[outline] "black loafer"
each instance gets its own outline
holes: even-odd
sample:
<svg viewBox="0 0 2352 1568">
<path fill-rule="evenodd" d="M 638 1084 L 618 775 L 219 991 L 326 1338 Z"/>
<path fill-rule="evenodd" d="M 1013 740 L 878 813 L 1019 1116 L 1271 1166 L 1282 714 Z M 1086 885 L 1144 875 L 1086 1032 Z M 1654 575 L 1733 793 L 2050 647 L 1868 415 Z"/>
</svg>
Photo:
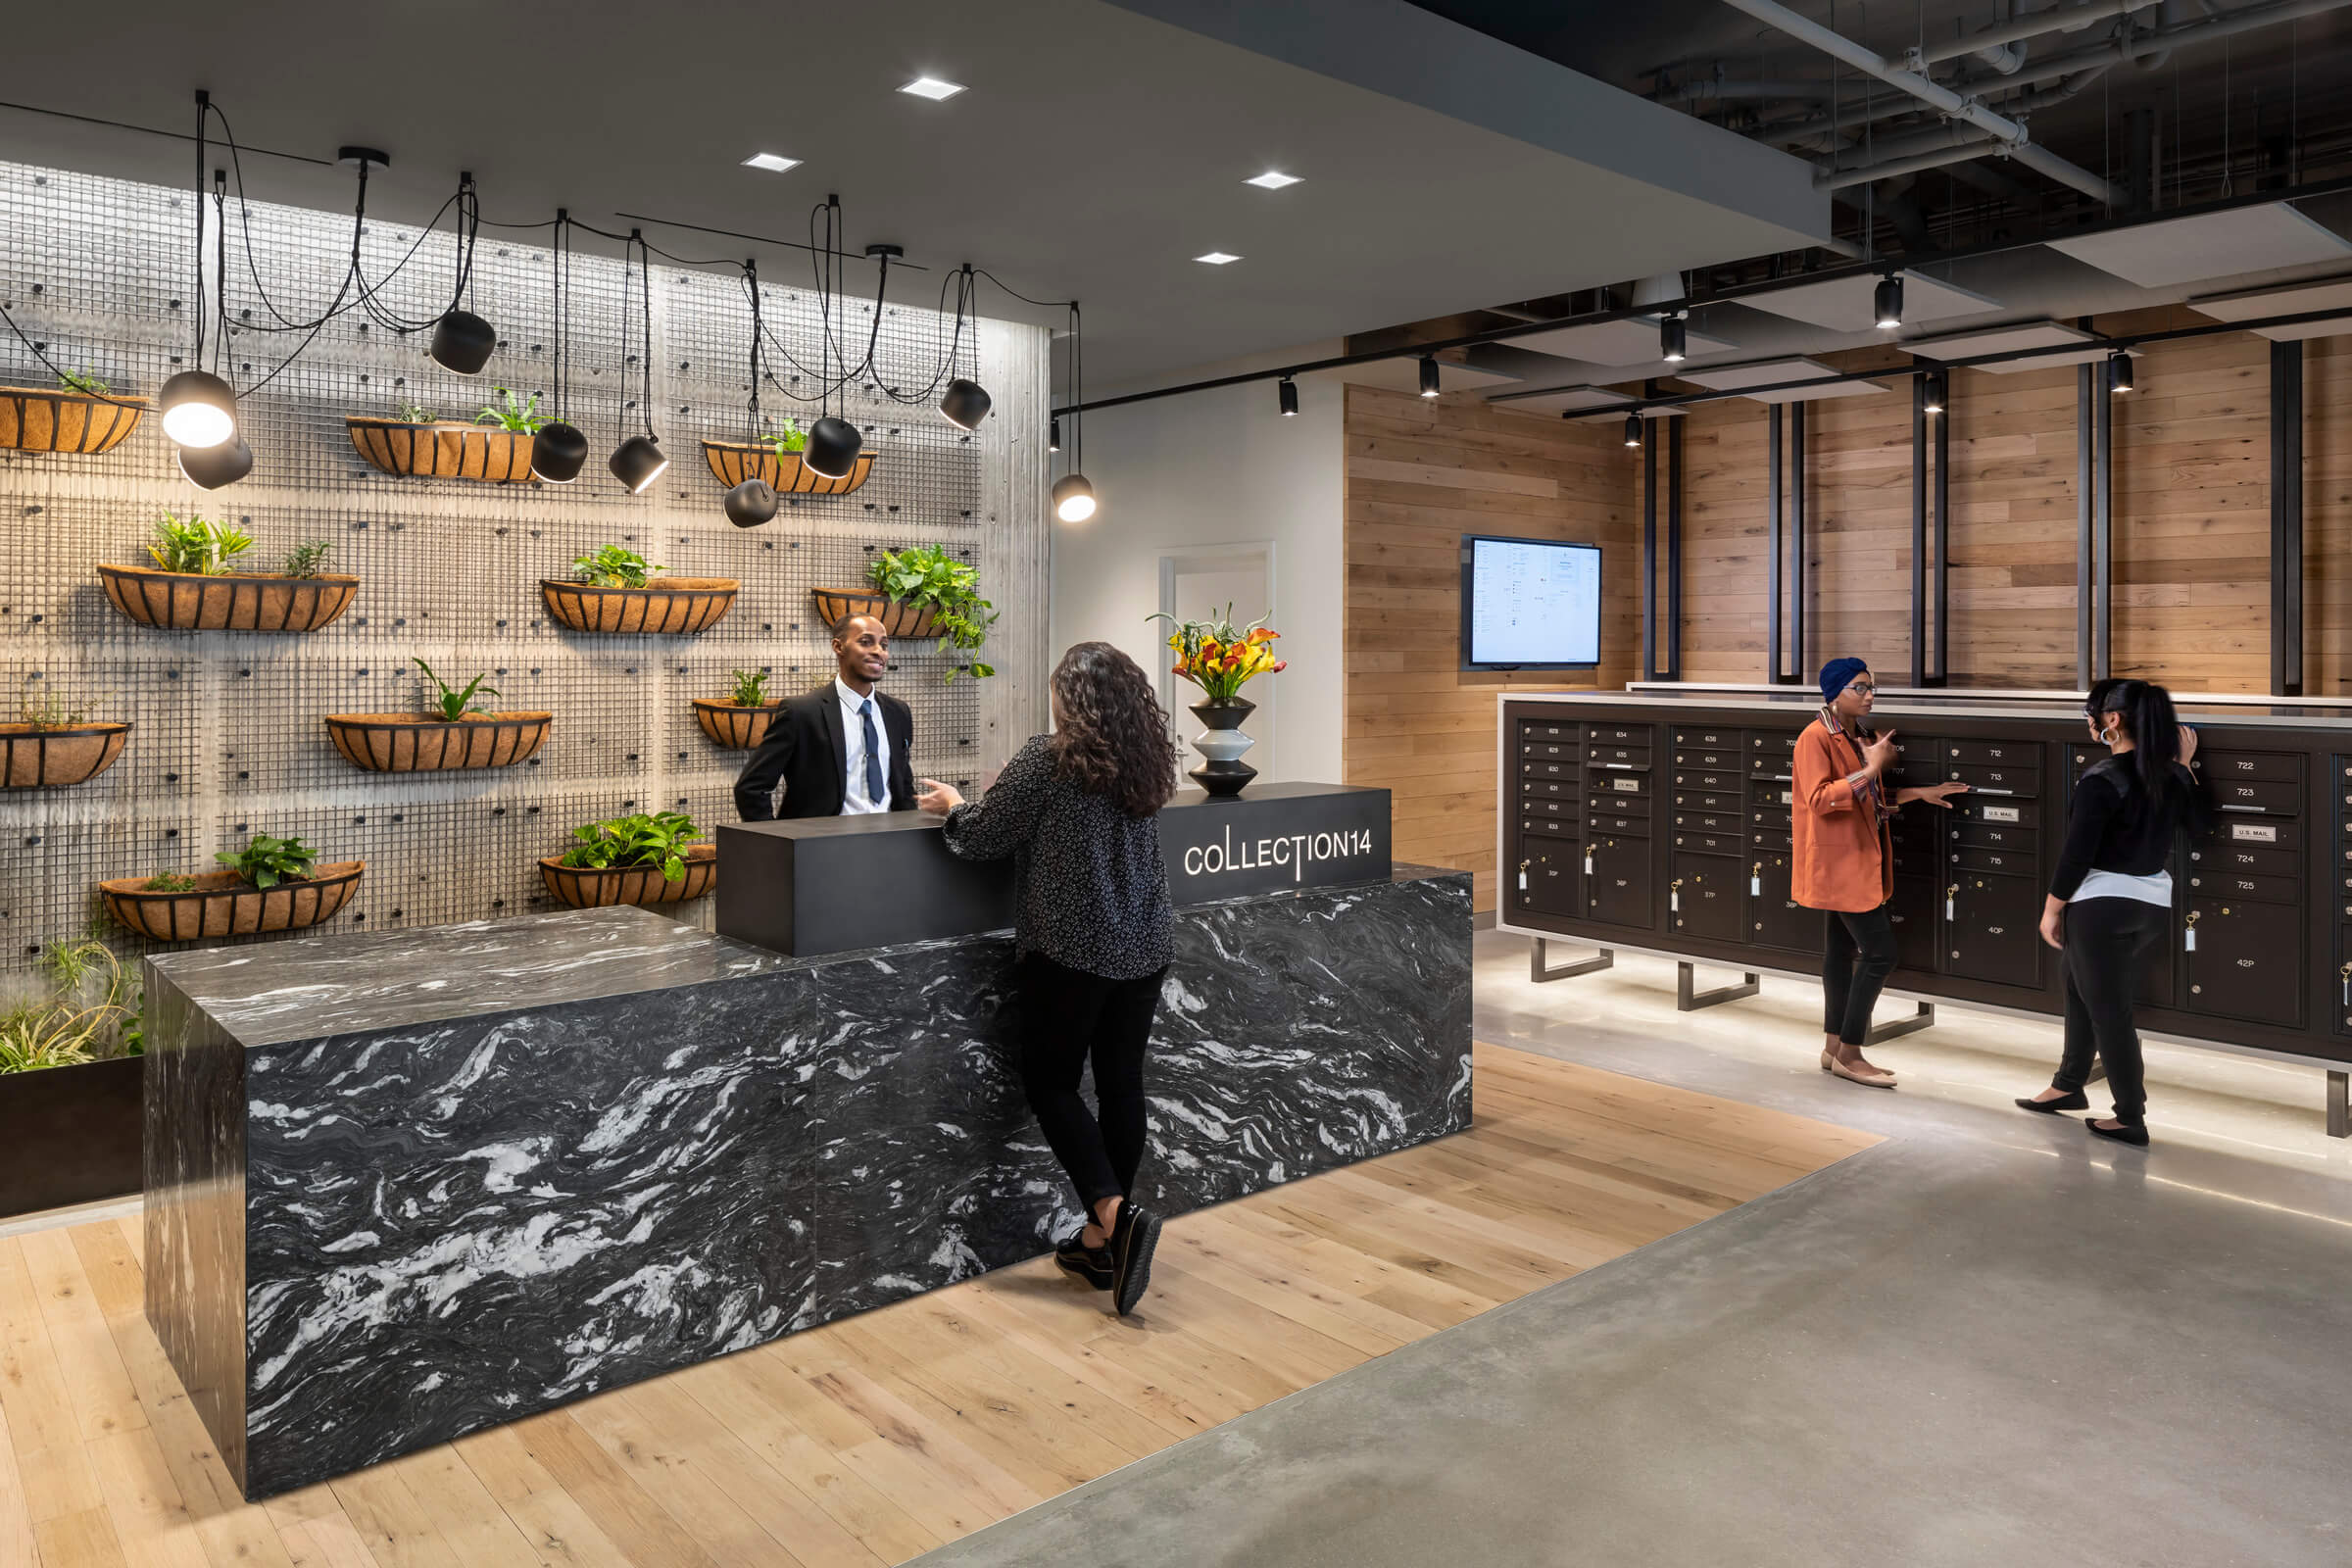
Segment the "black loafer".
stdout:
<svg viewBox="0 0 2352 1568">
<path fill-rule="evenodd" d="M 1110 1250 L 1114 1266 L 1113 1290 L 1115 1310 L 1122 1316 L 1131 1313 L 1142 1298 L 1149 1284 L 1151 1265 L 1162 1221 L 1155 1215 L 1130 1200 L 1121 1205 L 1110 1240 Z"/>
<path fill-rule="evenodd" d="M 1056 1248 L 1054 1258 L 1056 1265 L 1065 1273 L 1086 1283 L 1097 1291 L 1109 1291 L 1113 1288 L 1115 1273 L 1109 1247 L 1087 1249 L 1077 1237 Z"/>
<path fill-rule="evenodd" d="M 2083 1123 L 2087 1130 L 2094 1136 L 2133 1147 L 2144 1148 L 2149 1146 L 2149 1135 L 2144 1125 L 2124 1125 L 2113 1128 L 2100 1127 L 2095 1121 Z"/>
<path fill-rule="evenodd" d="M 2053 1113 L 2069 1110 L 2082 1110 L 2088 1108 L 2088 1102 L 2084 1094 L 2078 1091 L 2050 1101 L 2037 1101 L 2028 1098 L 2019 1098 L 2014 1102 L 2022 1108 L 2040 1113 Z"/>
</svg>

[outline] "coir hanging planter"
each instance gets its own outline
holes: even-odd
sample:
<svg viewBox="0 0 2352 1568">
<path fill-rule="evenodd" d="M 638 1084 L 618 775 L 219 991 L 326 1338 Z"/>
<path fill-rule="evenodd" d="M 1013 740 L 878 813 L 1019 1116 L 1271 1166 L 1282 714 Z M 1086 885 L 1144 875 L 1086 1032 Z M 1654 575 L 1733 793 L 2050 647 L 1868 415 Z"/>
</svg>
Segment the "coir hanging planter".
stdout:
<svg viewBox="0 0 2352 1568">
<path fill-rule="evenodd" d="M 690 702 L 701 730 L 715 744 L 726 749 L 751 749 L 760 745 L 783 704 L 781 700 L 765 704 L 744 705 L 731 700 L 695 698 Z"/>
<path fill-rule="evenodd" d="M 110 768 L 121 756 L 131 727 L 128 722 L 95 722 L 46 726 L 20 722 L 0 724 L 0 786 L 11 789 L 67 787 L 79 784 Z"/>
<path fill-rule="evenodd" d="M 940 634 L 933 610 L 928 606 L 895 600 L 872 589 L 817 588 L 810 590 L 817 612 L 829 630 L 837 630 L 842 621 L 854 615 L 866 615 L 881 622 L 886 633 L 894 639 L 917 640 L 935 637 Z"/>
<path fill-rule="evenodd" d="M 705 440 L 701 443 L 710 471 L 723 487 L 731 488 L 749 479 L 762 479 L 780 495 L 843 496 L 860 488 L 868 478 L 879 454 L 870 450 L 860 451 L 848 474 L 838 479 L 828 478 L 808 467 L 798 452 L 778 454 L 772 442 Z"/>
<path fill-rule="evenodd" d="M 691 635 L 705 630 L 728 613 L 741 587 L 738 579 L 678 577 L 637 587 L 611 587 L 570 580 L 541 579 L 543 604 L 552 619 L 575 631 L 597 634 Z"/>
<path fill-rule="evenodd" d="M 158 941 L 172 942 L 214 939 L 306 928 L 332 918 L 348 904 L 365 869 L 365 861 L 320 864 L 309 878 L 282 881 L 267 889 L 257 889 L 232 870 L 211 872 L 192 878 L 194 888 L 181 891 L 148 891 L 146 876 L 116 879 L 99 883 L 102 904 L 110 916 L 130 930 Z"/>
<path fill-rule="evenodd" d="M 98 455 L 115 449 L 134 431 L 150 405 L 147 399 L 89 395 L 67 390 L 0 387 L 0 449 L 30 452 Z"/>
<path fill-rule="evenodd" d="M 547 711 L 510 711 L 476 715 L 455 720 L 412 714 L 328 714 L 322 719 L 338 752 L 355 765 L 370 771 L 402 773 L 508 767 L 530 759 L 545 744 L 554 714 Z"/>
<path fill-rule="evenodd" d="M 519 484 L 533 481 L 534 433 L 449 421 L 423 423 L 356 415 L 346 416 L 347 429 L 356 451 L 373 467 L 393 476 L 460 479 L 497 484 Z"/>
<path fill-rule="evenodd" d="M 623 905 L 660 906 L 701 898 L 714 890 L 717 873 L 715 847 L 698 843 L 685 851 L 683 877 L 666 881 L 659 862 L 598 868 L 565 866 L 562 857 L 544 857 L 538 861 L 546 891 L 560 902 L 572 907 L 587 908 Z"/>
<path fill-rule="evenodd" d="M 147 567 L 100 564 L 97 568 L 110 602 L 122 613 L 142 625 L 171 630 L 220 630 L 300 633 L 318 629 L 339 617 L 352 604 L 360 579 L 355 576 L 322 573 L 305 578 L 273 574 L 216 574 L 172 572 Z"/>
</svg>

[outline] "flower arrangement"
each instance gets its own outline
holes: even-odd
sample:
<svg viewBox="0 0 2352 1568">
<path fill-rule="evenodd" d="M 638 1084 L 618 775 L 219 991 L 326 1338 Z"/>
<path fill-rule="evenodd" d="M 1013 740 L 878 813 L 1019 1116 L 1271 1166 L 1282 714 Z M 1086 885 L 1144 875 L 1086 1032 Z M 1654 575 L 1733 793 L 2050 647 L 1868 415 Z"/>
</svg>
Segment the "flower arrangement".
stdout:
<svg viewBox="0 0 2352 1568">
<path fill-rule="evenodd" d="M 1167 620 L 1172 628 L 1167 644 L 1179 657 L 1172 672 L 1198 685 L 1211 702 L 1230 703 L 1237 699 L 1242 686 L 1257 675 L 1280 673 L 1288 662 L 1276 657 L 1270 645 L 1280 635 L 1263 624 L 1265 617 L 1237 628 L 1233 623 L 1230 603 L 1220 617 L 1208 620 L 1182 620 L 1161 612 L 1147 620 Z"/>
</svg>

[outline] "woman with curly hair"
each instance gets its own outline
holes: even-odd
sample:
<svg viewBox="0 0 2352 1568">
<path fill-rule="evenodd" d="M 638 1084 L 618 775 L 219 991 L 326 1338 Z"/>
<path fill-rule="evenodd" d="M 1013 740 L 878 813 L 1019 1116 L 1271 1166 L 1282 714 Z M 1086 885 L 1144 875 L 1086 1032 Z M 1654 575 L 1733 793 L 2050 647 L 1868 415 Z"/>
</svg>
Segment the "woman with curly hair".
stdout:
<svg viewBox="0 0 2352 1568">
<path fill-rule="evenodd" d="M 1171 795 L 1177 760 L 1166 718 L 1142 668 L 1110 643 L 1087 642 L 1068 649 L 1050 680 L 1054 733 L 1030 738 L 978 802 L 966 804 L 953 787 L 925 778 L 917 798 L 921 809 L 945 816 L 944 837 L 950 851 L 966 859 L 1014 858 L 1021 1079 L 1050 1146 L 1077 1190 L 1088 1223 L 1055 1251 L 1059 1267 L 1113 1296 L 1116 1312 L 1130 1313 L 1145 1292 L 1160 1220 L 1130 1198 L 1148 1137 L 1142 1063 L 1171 955 L 1172 909 L 1155 813 Z M 1078 1087 L 1091 1056 L 1099 1109 L 1091 1116 Z"/>
</svg>

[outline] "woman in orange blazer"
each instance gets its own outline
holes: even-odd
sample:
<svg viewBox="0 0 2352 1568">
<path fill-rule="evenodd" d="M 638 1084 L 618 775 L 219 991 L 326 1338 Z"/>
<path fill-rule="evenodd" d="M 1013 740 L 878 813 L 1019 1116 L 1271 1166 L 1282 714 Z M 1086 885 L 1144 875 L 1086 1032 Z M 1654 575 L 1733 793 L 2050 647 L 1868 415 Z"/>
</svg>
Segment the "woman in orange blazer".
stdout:
<svg viewBox="0 0 2352 1568">
<path fill-rule="evenodd" d="M 1900 805 L 1920 800 L 1948 809 L 1949 797 L 1967 788 L 1956 782 L 1889 791 L 1882 782 L 1896 759 L 1892 731 L 1874 736 L 1867 722 L 1876 692 L 1864 661 L 1842 657 L 1822 667 L 1820 684 L 1824 702 L 1819 717 L 1799 735 L 1793 756 L 1792 896 L 1802 906 L 1827 911 L 1824 965 L 1825 1042 L 1820 1064 L 1824 1071 L 1867 1087 L 1893 1088 L 1895 1075 L 1867 1062 L 1860 1054 L 1875 1004 L 1896 961 L 1896 944 L 1886 905 L 1892 893 L 1892 866 L 1887 822 Z"/>
</svg>

